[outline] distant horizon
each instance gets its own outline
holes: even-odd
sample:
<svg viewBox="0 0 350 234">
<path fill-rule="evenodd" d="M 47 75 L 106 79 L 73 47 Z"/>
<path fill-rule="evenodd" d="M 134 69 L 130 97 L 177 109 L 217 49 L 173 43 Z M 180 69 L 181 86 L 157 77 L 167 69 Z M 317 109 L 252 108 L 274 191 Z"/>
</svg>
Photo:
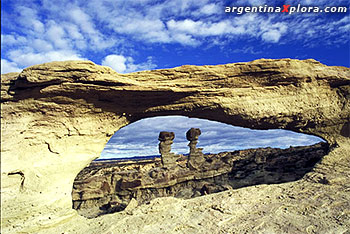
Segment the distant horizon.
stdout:
<svg viewBox="0 0 350 234">
<path fill-rule="evenodd" d="M 285 149 L 291 146 L 300 146 L 311 145 L 320 142 L 324 142 L 324 140 L 318 137 L 310 135 L 298 133 L 292 131 L 279 129 L 267 130 L 253 130 L 248 128 L 238 127 L 214 121 L 204 119 L 192 118 L 176 115 L 174 116 L 167 116 L 146 118 L 126 126 L 119 130 L 112 136 L 102 152 L 99 159 L 117 158 L 159 155 L 158 148 L 158 136 L 160 131 L 171 131 L 175 133 L 174 143 L 172 145 L 172 152 L 178 154 L 187 154 L 189 150 L 188 146 L 188 142 L 185 136 L 187 130 L 193 127 L 200 128 L 202 132 L 199 139 L 197 147 L 203 148 L 203 153 L 210 153 L 214 154 L 227 151 L 228 152 L 237 150 L 248 149 L 263 147 L 268 147 Z"/>
<path fill-rule="evenodd" d="M 142 155 L 122 157 L 118 158 L 119 157 L 111 158 L 102 158 L 100 157 L 94 160 L 95 161 L 99 161 L 118 160 L 130 160 L 135 159 L 154 158 L 161 158 L 161 155 L 159 154 L 157 155 Z M 266 147 L 251 148 L 243 149 L 239 149 L 231 151 L 225 151 L 216 153 L 208 152 L 202 154 L 206 155 L 217 154 L 222 153 L 238 151 L 242 150 L 246 150 L 264 148 L 271 148 L 284 150 L 282 149 L 288 149 L 286 148 L 282 148 L 266 146 Z M 303 147 L 315 145 L 322 142 L 326 142 L 321 139 L 321 141 L 308 145 L 291 146 L 288 148 L 292 147 L 294 148 L 297 147 Z M 189 156 L 189 153 L 184 153 L 186 154 L 178 154 L 187 157 Z"/>
</svg>

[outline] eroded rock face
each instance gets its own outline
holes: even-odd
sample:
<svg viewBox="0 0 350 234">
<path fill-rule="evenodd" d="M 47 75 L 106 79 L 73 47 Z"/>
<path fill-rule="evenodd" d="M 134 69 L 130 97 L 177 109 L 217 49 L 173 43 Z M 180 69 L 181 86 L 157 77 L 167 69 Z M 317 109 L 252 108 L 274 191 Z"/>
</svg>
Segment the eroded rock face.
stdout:
<svg viewBox="0 0 350 234">
<path fill-rule="evenodd" d="M 72 195 L 74 208 L 82 215 L 89 218 L 108 213 L 112 213 L 124 210 L 128 206 L 132 199 L 136 200 L 138 205 L 144 204 L 158 197 L 166 197 L 170 196 L 188 199 L 229 189 L 260 184 L 267 184 L 289 182 L 299 179 L 312 169 L 316 162 L 328 153 L 328 143 L 319 143 L 312 146 L 298 147 L 292 147 L 288 149 L 261 148 L 222 153 L 218 154 L 202 155 L 204 161 L 194 169 L 187 167 L 187 157 L 183 156 L 169 169 L 164 168 L 159 162 L 159 158 L 136 161 L 119 161 L 92 162 L 89 167 L 83 169 L 78 175 L 74 182 Z"/>
<path fill-rule="evenodd" d="M 170 132 L 162 131 L 164 132 L 160 132 L 158 140 L 160 141 L 159 146 L 159 152 L 161 155 L 161 159 L 163 167 L 167 168 L 171 168 L 172 167 L 176 164 L 176 160 L 178 159 L 178 155 L 171 153 L 171 146 L 175 137 L 175 136 L 174 132 Z"/>
<path fill-rule="evenodd" d="M 188 166 L 189 168 L 196 169 L 201 166 L 204 162 L 205 161 L 203 155 L 202 150 L 204 149 L 200 148 L 197 148 L 196 146 L 198 142 L 198 139 L 201 134 L 201 132 L 199 128 L 192 128 L 186 132 L 186 137 L 190 142 L 188 145 L 190 149 L 189 153 Z"/>
<path fill-rule="evenodd" d="M 184 66 L 176 68 L 140 72 L 122 75 L 115 72 L 110 68 L 99 66 L 87 61 L 56 62 L 32 66 L 19 73 L 13 73 L 1 76 L 1 165 L 2 181 L 1 185 L 2 207 L 2 225 L 4 232 L 28 232 L 37 233 L 45 228 L 64 226 L 62 221 L 76 220 L 77 214 L 72 208 L 71 193 L 73 181 L 77 174 L 94 159 L 98 157 L 109 139 L 118 129 L 142 118 L 174 114 L 208 119 L 239 126 L 260 129 L 275 129 L 280 128 L 317 135 L 325 139 L 331 144 L 339 144 L 339 152 L 349 144 L 348 124 L 350 120 L 350 69 L 343 67 L 330 67 L 313 60 L 298 60 L 284 59 L 276 60 L 262 59 L 251 62 L 212 66 Z M 326 159 L 333 165 L 349 165 L 348 156 L 339 157 L 331 153 L 333 159 Z M 91 225 L 79 219 L 81 228 L 91 229 Z M 326 170 L 329 166 L 325 164 L 322 170 Z"/>
</svg>

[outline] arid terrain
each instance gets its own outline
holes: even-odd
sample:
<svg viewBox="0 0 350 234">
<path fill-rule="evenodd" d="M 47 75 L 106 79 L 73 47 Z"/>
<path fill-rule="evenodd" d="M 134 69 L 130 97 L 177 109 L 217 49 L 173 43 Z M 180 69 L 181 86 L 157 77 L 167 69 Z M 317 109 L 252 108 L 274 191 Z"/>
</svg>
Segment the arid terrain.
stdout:
<svg viewBox="0 0 350 234">
<path fill-rule="evenodd" d="M 100 66 L 88 61 L 71 61 L 47 63 L 26 68 L 20 73 L 10 73 L 1 76 L 1 228 L 4 233 L 149 233 L 350 233 L 350 69 L 345 67 L 327 66 L 314 60 L 272 59 L 261 59 L 250 62 L 210 66 L 184 66 L 168 69 L 119 74 L 107 67 Z M 214 120 L 232 125 L 257 129 L 285 129 L 318 136 L 324 139 L 330 150 L 313 166 L 307 170 L 295 181 L 280 181 L 284 183 L 254 185 L 238 188 L 225 186 L 225 191 L 187 199 L 172 197 L 156 197 L 152 200 L 138 203 L 137 199 L 131 199 L 121 211 L 92 218 L 86 218 L 73 209 L 73 200 L 78 201 L 72 191 L 75 178 L 89 164 L 99 156 L 110 137 L 122 127 L 144 118 L 164 115 L 180 115 Z M 224 162 L 217 159 L 221 164 L 214 171 L 225 170 Z M 295 170 L 302 168 L 302 164 L 296 164 Z M 133 176 L 143 176 L 137 171 Z M 185 167 L 182 171 L 190 173 Z M 140 181 L 140 186 L 147 184 Z M 118 203 L 110 203 L 111 207 Z"/>
<path fill-rule="evenodd" d="M 306 173 L 310 172 L 316 163 L 330 151 L 327 143 L 320 143 L 311 146 L 297 147 L 291 147 L 287 149 L 260 148 L 215 154 L 203 155 L 205 161 L 197 168 L 190 167 L 187 156 L 179 155 L 177 163 L 171 167 L 167 168 L 163 167 L 160 158 L 149 159 L 134 161 L 130 160 L 116 161 L 94 161 L 80 172 L 74 181 L 72 194 L 73 202 L 73 208 L 78 210 L 79 214 L 89 218 L 94 218 L 100 215 L 122 211 L 131 203 L 146 204 L 158 197 L 172 197 L 188 199 L 222 191 L 261 184 L 268 184 L 289 182 L 301 179 Z M 328 184 L 326 178 L 323 183 Z"/>
</svg>

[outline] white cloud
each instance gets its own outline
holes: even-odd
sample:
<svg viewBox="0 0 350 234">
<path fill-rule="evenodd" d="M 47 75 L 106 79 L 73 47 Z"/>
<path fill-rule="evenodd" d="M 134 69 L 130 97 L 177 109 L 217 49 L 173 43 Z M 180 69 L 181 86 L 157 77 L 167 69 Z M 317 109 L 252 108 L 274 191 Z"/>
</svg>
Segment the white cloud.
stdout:
<svg viewBox="0 0 350 234">
<path fill-rule="evenodd" d="M 237 0 L 237 2 L 236 0 L 234 4 L 231 5 L 238 6 L 244 6 L 248 5 L 255 6 L 260 6 L 265 4 L 266 2 L 266 0 Z"/>
<path fill-rule="evenodd" d="M 322 14 L 294 14 L 293 16 L 278 14 L 223 14 L 224 7 L 222 2 L 205 0 L 177 0 L 153 1 L 149 0 L 127 1 L 118 0 L 62 1 L 54 1 L 42 0 L 41 5 L 29 4 L 13 4 L 14 10 L 11 14 L 11 20 L 6 21 L 7 32 L 1 36 L 2 42 L 2 56 L 10 62 L 14 62 L 19 67 L 36 62 L 48 62 L 44 59 L 79 59 L 88 55 L 90 59 L 105 57 L 104 63 L 110 63 L 107 58 L 108 54 L 123 55 L 125 61 L 120 60 L 116 69 L 123 72 L 128 72 L 154 68 L 155 64 L 151 60 L 141 63 L 135 63 L 130 56 L 135 57 L 141 55 L 135 53 L 138 46 L 161 45 L 170 43 L 193 47 L 205 44 L 205 48 L 212 46 L 219 46 L 223 48 L 227 42 L 242 40 L 252 41 L 259 40 L 263 43 L 287 43 L 291 40 L 300 41 L 306 46 L 312 47 L 319 42 L 326 45 L 336 45 L 350 42 L 348 35 L 350 24 L 349 16 L 326 17 Z M 265 4 L 266 0 L 253 0 L 245 1 L 241 0 L 230 5 L 260 5 Z M 302 0 L 297 2 L 306 3 L 310 0 Z M 33 61 L 23 58 L 28 55 Z M 341 0 L 337 0 L 335 4 L 340 4 Z M 15 59 L 14 54 L 21 57 Z"/>
<path fill-rule="evenodd" d="M 22 69 L 19 68 L 16 63 L 12 62 L 9 61 L 5 59 L 1 59 L 1 74 L 4 74 L 12 72 L 20 72 Z"/>
<path fill-rule="evenodd" d="M 125 34 L 132 35 L 134 38 L 143 39 L 150 42 L 166 42 L 164 43 L 170 42 L 170 38 L 166 30 L 164 23 L 159 19 L 149 19 L 141 17 L 129 15 L 121 16 L 110 22 L 109 21 L 110 25 L 115 32 Z"/>
<path fill-rule="evenodd" d="M 58 25 L 56 22 L 52 21 L 50 21 L 48 29 L 46 33 L 47 37 L 52 44 L 55 45 L 55 48 L 60 49 L 69 49 L 70 47 L 70 42 L 68 38 L 65 38 L 66 34 L 66 33 L 62 26 Z"/>
<path fill-rule="evenodd" d="M 158 18 L 162 18 L 162 17 L 166 18 L 170 16 L 184 17 L 193 15 L 194 12 L 198 12 L 202 8 L 209 4 L 212 1 L 206 0 L 165 0 L 167 1 L 162 1 L 157 3 L 149 2 L 146 4 L 144 4 L 145 8 L 144 12 L 140 11 L 148 18 L 152 18 L 153 17 Z M 209 11 L 209 9 L 206 10 Z"/>
<path fill-rule="evenodd" d="M 217 4 L 211 3 L 212 4 L 205 5 L 201 8 L 200 8 L 199 12 L 202 14 L 207 15 L 217 14 L 220 13 L 221 9 L 220 8 Z"/>
<path fill-rule="evenodd" d="M 34 31 L 37 33 L 44 33 L 45 29 L 45 27 L 43 23 L 38 20 L 33 19 L 31 22 L 33 26 Z"/>
<path fill-rule="evenodd" d="M 160 131 L 171 131 L 175 132 L 175 138 L 172 147 L 172 152 L 186 154 L 189 150 L 187 146 L 188 142 L 185 136 L 187 130 L 193 127 L 200 128 L 202 133 L 199 139 L 198 147 L 203 147 L 205 152 L 217 153 L 225 151 L 231 151 L 241 149 L 264 147 L 271 147 L 288 148 L 289 146 L 310 145 L 322 141 L 320 138 L 284 130 L 253 130 L 225 124 L 219 122 L 181 116 L 166 116 L 164 117 L 156 117 L 143 119 L 127 126 L 119 130 L 110 140 L 106 145 L 104 150 L 101 154 L 102 158 L 114 157 L 143 156 L 158 154 L 158 135 Z"/>
<path fill-rule="evenodd" d="M 314 5 L 315 1 L 311 0 L 286 0 L 285 4 L 289 4 L 294 5 L 301 4 L 302 6 L 313 5 Z M 347 1 L 343 0 L 334 0 L 330 2 L 332 3 L 331 5 L 329 0 L 318 0 L 317 2 L 317 6 L 332 5 L 336 5 L 343 4 Z"/>
<path fill-rule="evenodd" d="M 108 66 L 115 70 L 116 71 L 120 73 L 123 73 L 126 69 L 126 60 L 127 60 L 124 56 L 120 55 L 116 55 L 112 54 L 107 56 L 103 59 L 102 64 L 104 66 Z"/>
<path fill-rule="evenodd" d="M 53 46 L 50 42 L 40 39 L 35 39 L 32 41 L 32 45 L 33 49 L 34 49 L 39 52 L 51 51 L 53 50 Z"/>
<path fill-rule="evenodd" d="M 204 24 L 200 21 L 198 21 L 196 22 L 192 20 L 188 19 L 180 21 L 176 21 L 172 19 L 173 20 L 171 20 L 167 22 L 167 28 L 168 26 L 169 30 L 174 31 L 184 32 L 192 34 L 198 34 L 198 29 Z"/>
<path fill-rule="evenodd" d="M 1 45 L 4 46 L 16 46 L 25 44 L 27 41 L 27 39 L 25 37 L 16 35 L 11 35 L 1 34 Z"/>
<path fill-rule="evenodd" d="M 172 36 L 172 40 L 181 44 L 186 45 L 196 46 L 200 44 L 200 42 L 192 37 L 191 35 L 184 33 L 174 33 Z"/>
<path fill-rule="evenodd" d="M 25 53 L 24 54 L 22 50 L 13 50 L 9 52 L 9 56 L 8 57 L 19 67 L 26 67 L 37 64 L 54 61 L 76 60 L 85 60 L 79 54 L 75 54 L 73 51 L 64 50 L 50 51 L 48 52 L 34 53 L 33 52 Z"/>
<path fill-rule="evenodd" d="M 77 8 L 70 10 L 68 13 L 72 20 L 81 27 L 84 32 L 91 33 L 95 33 L 95 30 L 91 23 L 90 18 L 86 13 L 79 8 Z"/>
<path fill-rule="evenodd" d="M 68 25 L 67 27 L 73 37 L 80 39 L 84 39 L 83 38 L 80 34 L 82 33 L 88 35 L 88 39 L 89 39 L 93 47 L 97 49 L 104 49 L 112 46 L 116 43 L 114 39 L 105 39 L 102 33 L 99 32 L 96 28 L 90 16 L 80 8 L 77 7 L 67 12 L 69 18 L 76 24 L 72 24 L 79 26 L 81 33 L 80 33 L 78 32 L 77 28 L 73 28 L 72 25 Z"/>
<path fill-rule="evenodd" d="M 153 58 L 154 57 L 150 56 L 148 58 L 147 56 L 147 61 L 142 63 L 136 64 L 134 64 L 134 60 L 130 57 L 128 57 L 127 62 L 128 60 L 127 67 L 127 72 L 131 72 L 147 70 L 151 70 L 157 67 L 157 65 L 153 63 Z"/>
<path fill-rule="evenodd" d="M 200 20 L 196 21 L 188 19 L 177 21 L 172 19 L 167 22 L 167 27 L 172 38 L 175 39 L 179 35 L 184 35 L 188 37 L 177 41 L 183 44 L 193 45 L 197 45 L 201 43 L 201 37 L 211 37 L 215 36 L 222 37 L 226 35 L 244 35 L 258 38 L 260 34 L 262 40 L 269 43 L 277 43 L 286 32 L 287 30 L 285 23 L 274 23 L 269 20 L 264 19 L 263 17 L 252 14 L 248 14 L 237 17 L 232 20 L 224 20 L 217 22 L 208 21 L 204 22 Z M 192 39 L 192 43 L 188 40 Z"/>
<path fill-rule="evenodd" d="M 66 25 L 65 23 L 65 28 L 67 32 L 68 33 L 70 38 L 74 40 L 80 40 L 84 39 L 84 36 L 81 34 L 78 26 L 74 24 L 68 23 Z"/>
<path fill-rule="evenodd" d="M 251 54 L 260 54 L 263 52 L 259 51 L 256 51 L 252 46 L 248 46 L 248 48 L 246 45 L 246 47 L 234 49 L 233 52 L 236 53 Z"/>
<path fill-rule="evenodd" d="M 17 20 L 22 26 L 27 27 L 31 27 L 30 23 L 34 20 L 37 19 L 37 12 L 35 9 L 24 6 L 17 6 L 15 10 L 19 13 L 19 17 Z"/>
<path fill-rule="evenodd" d="M 263 33 L 262 35 L 262 39 L 267 42 L 270 42 L 277 43 L 281 37 L 281 35 L 280 31 L 274 29 Z"/>
<path fill-rule="evenodd" d="M 15 33 L 1 35 L 2 47 L 2 54 L 12 66 L 21 68 L 32 65 L 51 61 L 78 60 L 85 59 L 80 55 L 85 49 L 96 50 L 101 50 L 113 46 L 116 40 L 112 38 L 106 39 L 96 28 L 90 16 L 81 9 L 70 4 L 66 4 L 59 7 L 59 8 L 68 10 L 53 12 L 49 12 L 58 7 L 60 4 L 46 2 L 44 5 L 48 8 L 42 8 L 42 12 L 46 13 L 46 19 L 42 20 L 35 7 L 31 8 L 27 6 L 21 6 L 15 5 L 15 12 L 18 16 L 14 18 L 12 27 L 18 27 Z M 17 33 L 21 33 L 20 37 Z"/>
<path fill-rule="evenodd" d="M 287 27 L 293 29 L 288 31 L 290 37 L 294 38 L 294 40 L 304 41 L 306 47 L 313 47 L 319 45 L 318 43 L 322 43 L 322 46 L 329 45 L 335 45 L 349 43 L 349 37 L 350 17 L 348 15 L 338 19 L 330 21 L 325 18 L 320 18 L 322 17 L 315 18 L 315 14 L 308 15 L 306 14 L 300 16 L 286 25 Z"/>
<path fill-rule="evenodd" d="M 152 61 L 152 57 L 148 57 L 146 62 L 138 64 L 134 64 L 134 59 L 130 57 L 125 57 L 121 55 L 112 54 L 107 56 L 102 60 L 102 65 L 111 67 L 111 68 L 120 73 L 125 73 L 144 70 L 149 70 L 155 68 L 156 66 Z"/>
<path fill-rule="evenodd" d="M 269 42 L 275 43 L 279 42 L 280 39 L 285 32 L 286 34 L 287 28 L 288 27 L 284 24 L 286 23 L 273 23 L 270 21 L 265 22 L 261 23 L 261 26 L 260 26 L 263 33 L 262 33 L 261 37 L 264 41 Z"/>
<path fill-rule="evenodd" d="M 199 42 L 199 37 L 220 36 L 231 34 L 237 34 L 244 33 L 244 29 L 235 26 L 228 20 L 217 22 L 211 22 L 195 21 L 188 19 L 180 21 L 171 20 L 167 22 L 167 26 L 173 38 L 175 38 L 179 35 L 186 35 L 193 40 Z M 188 44 L 188 38 L 186 39 L 183 44 Z"/>
<path fill-rule="evenodd" d="M 108 27 L 118 34 L 131 36 L 133 39 L 153 43 L 177 43 L 190 46 L 197 46 L 203 43 L 204 39 L 208 37 L 215 41 L 223 37 L 233 35 L 247 35 L 257 38 L 265 31 L 259 27 L 260 23 L 267 19 L 253 14 L 247 14 L 240 16 L 236 16 L 231 19 L 218 17 L 204 18 L 200 16 L 207 17 L 213 15 L 221 15 L 223 7 L 216 3 L 211 3 L 208 1 L 190 1 L 167 1 L 155 4 L 149 2 L 145 3 L 144 8 L 139 8 L 131 7 L 134 3 L 126 4 L 115 3 L 115 8 L 107 8 L 106 5 L 100 2 L 93 1 L 97 5 L 89 5 L 99 9 L 97 15 Z M 108 14 L 101 14 L 101 12 L 108 12 Z M 122 4 L 122 8 L 117 7 Z M 129 9 L 126 12 L 125 8 Z"/>
</svg>

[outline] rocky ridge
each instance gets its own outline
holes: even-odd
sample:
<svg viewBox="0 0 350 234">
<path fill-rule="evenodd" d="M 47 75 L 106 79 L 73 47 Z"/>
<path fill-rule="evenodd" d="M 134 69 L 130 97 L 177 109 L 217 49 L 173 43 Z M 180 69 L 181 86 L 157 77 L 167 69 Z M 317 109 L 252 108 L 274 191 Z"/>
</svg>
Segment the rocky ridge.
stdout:
<svg viewBox="0 0 350 234">
<path fill-rule="evenodd" d="M 188 167 L 188 157 L 182 155 L 172 167 L 164 167 L 158 157 L 152 160 L 94 162 L 80 172 L 74 181 L 72 194 L 73 208 L 78 210 L 81 215 L 91 218 L 104 214 L 122 211 L 134 200 L 139 205 L 147 203 L 158 197 L 174 197 L 187 199 L 222 191 L 260 184 L 267 184 L 289 182 L 302 178 L 306 173 L 311 171 L 316 162 L 328 153 L 328 145 L 323 142 L 312 146 L 294 147 L 287 149 L 262 148 L 203 155 L 204 162 L 195 169 Z M 326 179 L 323 183 L 327 183 Z"/>
</svg>

